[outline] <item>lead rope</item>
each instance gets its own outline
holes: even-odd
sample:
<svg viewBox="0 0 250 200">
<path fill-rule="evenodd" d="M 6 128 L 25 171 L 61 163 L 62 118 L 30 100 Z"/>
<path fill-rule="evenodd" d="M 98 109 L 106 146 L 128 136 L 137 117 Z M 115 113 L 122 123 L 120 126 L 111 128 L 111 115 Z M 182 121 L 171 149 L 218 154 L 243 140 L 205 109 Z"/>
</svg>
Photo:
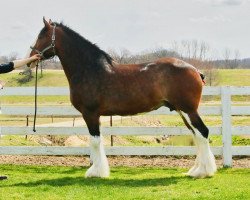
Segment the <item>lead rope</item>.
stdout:
<svg viewBox="0 0 250 200">
<path fill-rule="evenodd" d="M 33 128 L 33 132 L 36 132 L 36 124 L 37 110 L 37 81 L 38 77 L 37 79 L 38 75 L 37 76 L 38 72 L 39 60 L 36 65 L 36 69 L 35 82 L 35 108 L 34 117 Z"/>
</svg>

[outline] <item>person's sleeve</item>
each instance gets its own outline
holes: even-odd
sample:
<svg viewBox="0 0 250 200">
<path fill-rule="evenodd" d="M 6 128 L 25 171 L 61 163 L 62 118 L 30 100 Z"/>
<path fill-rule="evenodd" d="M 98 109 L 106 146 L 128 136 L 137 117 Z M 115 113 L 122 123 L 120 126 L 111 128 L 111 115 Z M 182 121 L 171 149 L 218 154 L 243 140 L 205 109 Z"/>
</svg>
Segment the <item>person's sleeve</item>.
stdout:
<svg viewBox="0 0 250 200">
<path fill-rule="evenodd" d="M 10 63 L 2 64 L 0 66 L 0 74 L 5 73 L 6 73 L 10 72 L 14 70 L 14 63 L 12 62 L 8 62 Z"/>
</svg>

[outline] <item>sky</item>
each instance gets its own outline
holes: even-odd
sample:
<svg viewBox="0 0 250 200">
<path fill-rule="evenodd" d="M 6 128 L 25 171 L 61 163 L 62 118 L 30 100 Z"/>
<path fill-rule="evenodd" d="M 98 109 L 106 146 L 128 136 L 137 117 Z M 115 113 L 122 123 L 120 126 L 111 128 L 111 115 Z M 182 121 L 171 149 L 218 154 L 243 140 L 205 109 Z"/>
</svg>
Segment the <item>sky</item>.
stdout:
<svg viewBox="0 0 250 200">
<path fill-rule="evenodd" d="M 194 40 L 203 41 L 209 44 L 211 57 L 222 59 L 225 49 L 230 49 L 232 57 L 234 51 L 239 51 L 240 58 L 250 57 L 250 0 L 41 0 L 0 0 L 0 55 L 10 55 L 14 53 L 18 54 L 18 58 L 26 55 L 30 45 L 34 42 L 39 32 L 43 26 L 42 16 L 57 22 L 62 22 L 92 42 L 97 44 L 100 48 L 106 51 L 112 49 L 119 51 L 126 49 L 133 53 L 138 53 L 143 51 L 160 47 L 163 48 L 172 49 L 174 41 L 179 42 L 183 40 Z"/>
</svg>

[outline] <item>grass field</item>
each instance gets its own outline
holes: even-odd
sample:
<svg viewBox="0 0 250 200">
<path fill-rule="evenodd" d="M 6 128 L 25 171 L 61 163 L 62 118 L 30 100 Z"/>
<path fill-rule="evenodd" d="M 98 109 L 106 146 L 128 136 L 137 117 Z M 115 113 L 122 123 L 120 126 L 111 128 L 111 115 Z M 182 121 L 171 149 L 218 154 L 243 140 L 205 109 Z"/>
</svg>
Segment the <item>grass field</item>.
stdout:
<svg viewBox="0 0 250 200">
<path fill-rule="evenodd" d="M 99 178 L 87 179 L 83 177 L 87 168 L 75 167 L 56 167 L 32 166 L 0 165 L 0 172 L 10 176 L 8 180 L 1 181 L 0 188 L 0 199 L 7 200 L 36 200 L 45 199 L 49 200 L 74 199 L 82 199 L 86 200 L 91 199 L 117 199 L 121 200 L 132 199 L 149 199 L 151 200 L 158 199 L 228 199 L 237 200 L 250 199 L 249 183 L 250 173 L 250 169 L 220 169 L 218 173 L 212 178 L 201 179 L 197 179 L 186 177 L 183 173 L 188 169 L 172 168 L 159 168 L 155 167 L 149 168 L 144 168 L 116 167 L 111 169 L 111 177 L 108 179 L 97 179 Z"/>
<path fill-rule="evenodd" d="M 229 86 L 250 86 L 250 69 L 220 69 L 219 71 L 218 69 L 219 77 L 219 83 L 218 85 L 224 86 L 228 85 Z"/>
</svg>

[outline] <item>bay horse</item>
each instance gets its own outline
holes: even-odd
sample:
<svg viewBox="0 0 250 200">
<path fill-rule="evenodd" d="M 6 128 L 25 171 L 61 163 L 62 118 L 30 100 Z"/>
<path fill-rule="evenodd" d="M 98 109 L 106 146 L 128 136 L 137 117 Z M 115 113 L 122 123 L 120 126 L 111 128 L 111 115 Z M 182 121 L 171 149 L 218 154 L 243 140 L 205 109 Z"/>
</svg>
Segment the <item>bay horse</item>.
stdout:
<svg viewBox="0 0 250 200">
<path fill-rule="evenodd" d="M 48 22 L 43 18 L 44 26 L 40 32 L 29 56 L 40 53 L 43 59 L 47 59 L 56 55 L 59 57 L 69 84 L 70 92 L 70 99 L 73 105 L 82 115 L 87 125 L 90 135 L 90 158 L 92 162 L 92 166 L 86 172 L 85 177 L 108 177 L 110 173 L 108 161 L 105 153 L 99 126 L 99 122 L 100 116 L 121 115 L 121 116 L 130 115 L 147 112 L 157 109 L 163 105 L 178 112 L 186 125 L 192 131 L 197 150 L 197 154 L 195 164 L 186 174 L 193 177 L 203 177 L 212 176 L 216 171 L 215 159 L 210 149 L 208 139 L 209 131 L 197 112 L 198 106 L 201 98 L 203 77 L 195 67 L 181 60 L 174 58 L 164 58 L 151 62 L 139 64 L 131 64 L 123 65 L 115 63 L 111 57 L 97 46 L 84 38 L 73 30 L 61 23 Z M 188 115 L 190 122 L 187 121 L 182 112 Z"/>
</svg>

